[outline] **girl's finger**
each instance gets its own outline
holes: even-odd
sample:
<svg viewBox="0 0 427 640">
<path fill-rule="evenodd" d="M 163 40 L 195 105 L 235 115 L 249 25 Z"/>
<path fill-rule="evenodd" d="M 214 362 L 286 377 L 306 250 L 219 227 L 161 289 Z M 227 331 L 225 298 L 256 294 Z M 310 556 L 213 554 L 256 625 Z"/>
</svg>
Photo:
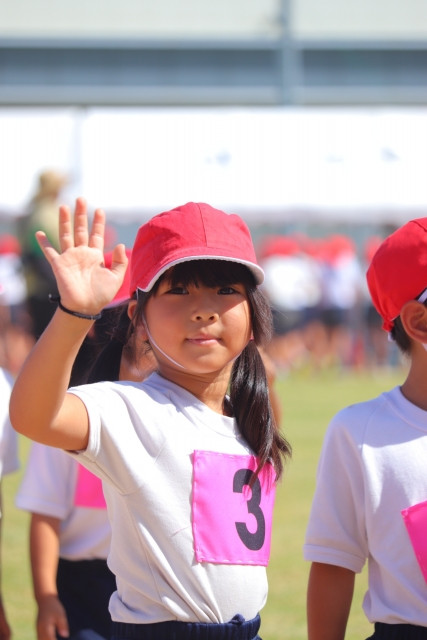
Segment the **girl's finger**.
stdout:
<svg viewBox="0 0 427 640">
<path fill-rule="evenodd" d="M 74 246 L 74 239 L 72 231 L 71 214 L 68 206 L 60 206 L 59 213 L 59 244 L 62 252 Z"/>
<path fill-rule="evenodd" d="M 121 275 L 120 276 L 125 274 L 128 263 L 128 258 L 126 254 L 126 249 L 124 244 L 119 244 L 113 248 L 111 269 L 114 273 Z"/>
<path fill-rule="evenodd" d="M 77 198 L 75 206 L 74 215 L 74 246 L 87 246 L 89 237 L 88 230 L 87 210 L 86 201 L 82 198 Z"/>
<path fill-rule="evenodd" d="M 94 215 L 90 235 L 89 242 L 89 246 L 98 249 L 103 253 L 104 247 L 105 221 L 105 212 L 101 209 L 96 209 Z"/>
<path fill-rule="evenodd" d="M 46 235 L 43 231 L 37 231 L 35 235 L 38 243 L 44 255 L 50 264 L 51 264 L 54 258 L 59 254 L 51 244 Z"/>
</svg>

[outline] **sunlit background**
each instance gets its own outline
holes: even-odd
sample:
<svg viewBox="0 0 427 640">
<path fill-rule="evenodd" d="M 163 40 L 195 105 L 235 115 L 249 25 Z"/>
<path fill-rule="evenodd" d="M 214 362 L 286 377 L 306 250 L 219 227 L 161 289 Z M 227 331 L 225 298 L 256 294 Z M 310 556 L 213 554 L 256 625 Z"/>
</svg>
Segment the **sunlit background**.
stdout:
<svg viewBox="0 0 427 640">
<path fill-rule="evenodd" d="M 427 4 L 422 0 L 357 0 L 319 2 L 315 0 L 161 0 L 76 0 L 72 3 L 49 0 L 16 0 L 0 4 L 0 216 L 3 226 L 23 213 L 36 187 L 39 173 L 47 168 L 62 171 L 70 179 L 61 199 L 71 203 L 77 195 L 84 195 L 92 206 L 103 206 L 121 234 L 129 234 L 128 223 L 138 222 L 155 212 L 189 200 L 205 201 L 246 218 L 257 234 L 269 227 L 283 231 L 296 226 L 305 230 L 322 225 L 350 225 L 358 238 L 366 225 L 396 224 L 427 211 Z"/>
</svg>

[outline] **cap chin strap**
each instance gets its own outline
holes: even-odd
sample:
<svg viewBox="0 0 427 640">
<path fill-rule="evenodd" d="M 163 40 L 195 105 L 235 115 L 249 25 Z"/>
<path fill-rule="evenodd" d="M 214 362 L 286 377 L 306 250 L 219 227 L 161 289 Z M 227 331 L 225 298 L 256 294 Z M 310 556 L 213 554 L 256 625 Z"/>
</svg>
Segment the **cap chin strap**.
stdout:
<svg viewBox="0 0 427 640">
<path fill-rule="evenodd" d="M 423 292 L 415 299 L 419 302 L 422 303 L 426 302 L 427 298 L 427 288 L 423 290 Z"/>
<path fill-rule="evenodd" d="M 152 345 L 168 360 L 173 364 L 181 369 L 185 369 L 185 367 L 166 354 L 157 344 L 151 334 L 149 330 L 147 320 L 146 322 L 145 314 L 142 314 L 142 320 L 149 340 Z M 138 300 L 138 295 L 141 289 L 137 289 L 136 292 Z"/>
<path fill-rule="evenodd" d="M 176 366 L 180 367 L 181 369 L 185 369 L 185 367 L 176 361 L 163 351 L 157 344 L 151 334 L 149 330 L 148 325 L 145 319 L 143 319 L 144 324 L 147 334 L 149 340 L 152 345 L 168 360 L 173 364 Z M 234 361 L 240 356 L 240 352 L 233 360 Z M 427 345 L 425 345 L 426 351 L 427 349 Z M 253 339 L 252 337 L 251 340 Z"/>
<path fill-rule="evenodd" d="M 148 326 L 145 320 L 144 319 L 145 330 L 146 328 L 147 335 L 151 344 L 167 359 L 173 364 L 183 369 L 185 369 L 185 367 L 166 354 L 157 344 L 151 334 L 148 328 Z"/>
</svg>

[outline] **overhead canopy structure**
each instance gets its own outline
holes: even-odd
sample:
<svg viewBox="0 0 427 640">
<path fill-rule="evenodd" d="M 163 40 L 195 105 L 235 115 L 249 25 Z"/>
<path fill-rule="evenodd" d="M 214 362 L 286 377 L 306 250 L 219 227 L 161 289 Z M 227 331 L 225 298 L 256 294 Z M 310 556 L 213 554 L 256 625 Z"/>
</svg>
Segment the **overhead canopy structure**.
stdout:
<svg viewBox="0 0 427 640">
<path fill-rule="evenodd" d="M 362 222 L 386 220 L 396 222 L 427 213 L 427 108 L 391 109 L 291 109 L 277 108 L 191 109 L 187 108 L 127 109 L 74 109 L 0 110 L 0 214 L 20 215 L 35 189 L 38 174 L 48 167 L 69 174 L 71 182 L 65 196 L 71 202 L 76 195 L 84 195 L 92 206 L 103 206 L 111 216 L 142 217 L 189 200 L 205 201 L 225 210 L 238 212 L 252 222 L 273 222 L 297 215 L 309 219 L 342 220 L 349 217 Z"/>
</svg>

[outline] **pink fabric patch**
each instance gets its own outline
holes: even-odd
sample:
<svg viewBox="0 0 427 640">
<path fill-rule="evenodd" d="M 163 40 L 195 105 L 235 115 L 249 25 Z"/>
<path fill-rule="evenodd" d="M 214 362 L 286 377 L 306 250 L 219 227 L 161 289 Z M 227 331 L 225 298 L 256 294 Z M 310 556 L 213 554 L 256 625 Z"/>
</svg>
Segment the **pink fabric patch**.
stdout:
<svg viewBox="0 0 427 640">
<path fill-rule="evenodd" d="M 275 473 L 272 465 L 266 464 L 250 489 L 249 484 L 257 467 L 257 459 L 253 456 L 223 454 L 206 451 L 195 451 L 193 455 L 193 532 L 196 558 L 198 562 L 207 562 L 219 564 L 234 564 L 267 566 L 270 557 L 272 517 L 275 495 Z"/>
<path fill-rule="evenodd" d="M 401 512 L 419 565 L 424 578 L 427 583 L 427 538 L 426 534 L 427 528 L 427 501 L 417 504 L 405 509 Z"/>
<path fill-rule="evenodd" d="M 80 507 L 99 509 L 105 509 L 106 505 L 102 487 L 102 483 L 100 479 L 80 464 L 78 464 L 78 468 L 77 479 L 74 498 L 74 505 Z"/>
</svg>

